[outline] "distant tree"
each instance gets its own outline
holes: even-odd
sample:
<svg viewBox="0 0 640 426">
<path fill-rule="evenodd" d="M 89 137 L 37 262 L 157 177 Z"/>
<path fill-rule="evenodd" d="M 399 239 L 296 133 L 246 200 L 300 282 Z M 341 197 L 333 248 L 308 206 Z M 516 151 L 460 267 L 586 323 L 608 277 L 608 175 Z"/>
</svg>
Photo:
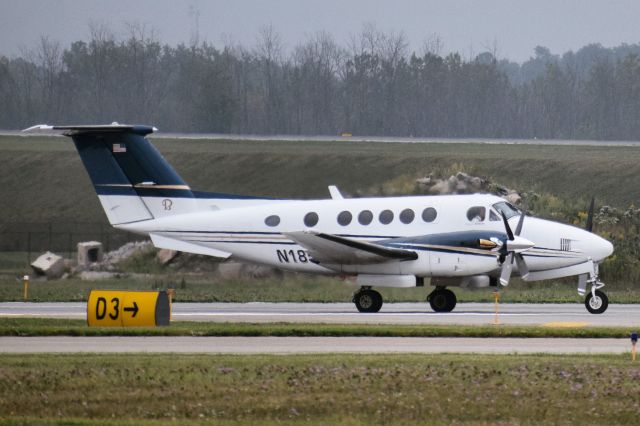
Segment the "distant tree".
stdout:
<svg viewBox="0 0 640 426">
<path fill-rule="evenodd" d="M 278 134 L 338 134 L 344 131 L 362 135 L 551 138 L 640 139 L 640 44 L 625 44 L 608 49 L 596 43 L 556 56 L 548 48 L 537 46 L 532 57 L 521 65 L 498 57 L 496 46 L 473 57 L 454 52 L 442 56 L 442 40 L 435 34 L 425 39 L 420 53 L 411 52 L 404 33 L 386 32 L 368 23 L 343 46 L 325 32 L 311 34 L 287 52 L 276 30 L 271 25 L 261 28 L 254 46 L 229 43 L 221 47 L 199 40 L 197 32 L 190 45 L 162 46 L 152 29 L 136 23 L 128 24 L 120 38 L 108 26 L 92 23 L 88 40 L 74 42 L 66 48 L 46 38 L 17 58 L 0 58 L 0 128 L 22 128 L 37 122 L 152 122 L 167 131 Z"/>
</svg>

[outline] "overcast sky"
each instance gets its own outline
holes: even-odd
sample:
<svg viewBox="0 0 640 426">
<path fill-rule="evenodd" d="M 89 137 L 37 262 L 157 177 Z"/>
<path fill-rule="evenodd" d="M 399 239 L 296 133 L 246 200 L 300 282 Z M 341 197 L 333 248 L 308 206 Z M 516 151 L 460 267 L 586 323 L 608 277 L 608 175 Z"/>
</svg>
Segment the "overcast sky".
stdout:
<svg viewBox="0 0 640 426">
<path fill-rule="evenodd" d="M 22 48 L 33 48 L 42 34 L 67 46 L 72 41 L 89 38 L 89 21 L 107 25 L 116 33 L 123 33 L 126 23 L 139 23 L 155 30 L 160 40 L 173 45 L 189 41 L 197 32 L 202 39 L 221 46 L 225 39 L 249 46 L 254 46 L 260 26 L 272 24 L 289 50 L 308 35 L 320 30 L 328 31 L 343 45 L 367 23 L 373 23 L 384 31 L 405 32 L 413 50 L 419 51 L 423 41 L 431 34 L 436 33 L 443 41 L 444 53 L 457 50 L 466 56 L 497 47 L 498 56 L 521 62 L 531 57 L 535 45 L 547 46 L 554 54 L 576 49 L 590 43 L 598 42 L 606 46 L 640 42 L 640 1 L 636 0 L 407 0 L 380 1 L 370 0 L 231 0 L 227 1 L 181 0 L 0 0 L 0 54 L 15 56 L 20 54 Z"/>
</svg>

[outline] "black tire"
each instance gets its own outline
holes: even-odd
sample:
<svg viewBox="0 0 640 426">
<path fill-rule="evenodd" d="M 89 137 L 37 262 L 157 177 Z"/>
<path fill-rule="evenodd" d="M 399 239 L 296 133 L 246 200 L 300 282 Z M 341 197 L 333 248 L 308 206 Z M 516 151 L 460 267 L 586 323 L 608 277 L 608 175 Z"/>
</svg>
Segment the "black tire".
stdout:
<svg viewBox="0 0 640 426">
<path fill-rule="evenodd" d="M 451 290 L 445 289 L 436 289 L 429 295 L 428 300 L 433 311 L 438 312 L 451 312 L 455 307 L 457 303 L 457 299 L 455 295 Z"/>
<path fill-rule="evenodd" d="M 379 311 L 383 304 L 383 300 L 381 294 L 374 290 L 367 289 L 359 291 L 355 294 L 353 300 L 359 312 L 371 313 L 375 313 Z"/>
<path fill-rule="evenodd" d="M 599 290 L 595 290 L 595 299 L 590 291 L 585 298 L 585 306 L 588 311 L 592 314 L 602 314 L 607 310 L 609 301 L 605 293 Z"/>
</svg>

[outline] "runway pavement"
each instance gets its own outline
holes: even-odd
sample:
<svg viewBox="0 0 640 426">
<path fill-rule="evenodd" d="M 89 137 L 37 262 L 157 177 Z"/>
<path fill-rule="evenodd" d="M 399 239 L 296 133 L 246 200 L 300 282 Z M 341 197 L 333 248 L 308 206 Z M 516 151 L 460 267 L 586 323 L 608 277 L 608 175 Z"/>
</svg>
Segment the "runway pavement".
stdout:
<svg viewBox="0 0 640 426">
<path fill-rule="evenodd" d="M 426 303 L 409 303 L 385 304 L 380 312 L 375 314 L 365 314 L 357 312 L 353 303 L 174 303 L 172 319 L 178 321 L 242 322 L 255 323 L 283 322 L 300 323 L 393 324 L 449 324 L 482 325 L 492 324 L 495 319 L 494 305 L 485 303 L 459 303 L 453 313 L 433 313 Z M 500 304 L 498 321 L 502 324 L 521 325 L 600 326 L 640 327 L 640 305 L 611 304 L 605 314 L 593 315 L 588 313 L 583 304 Z M 86 319 L 86 303 L 36 303 L 6 302 L 0 304 L 0 317 L 41 317 Z"/>
<path fill-rule="evenodd" d="M 97 337 L 77 337 L 57 336 L 55 337 L 0 337 L 0 353 L 208 353 L 231 354 L 295 354 L 318 353 L 520 353 L 593 353 L 620 353 L 631 352 L 628 339 L 517 338 L 408 338 L 386 337 L 144 337 L 119 336 Z"/>
</svg>

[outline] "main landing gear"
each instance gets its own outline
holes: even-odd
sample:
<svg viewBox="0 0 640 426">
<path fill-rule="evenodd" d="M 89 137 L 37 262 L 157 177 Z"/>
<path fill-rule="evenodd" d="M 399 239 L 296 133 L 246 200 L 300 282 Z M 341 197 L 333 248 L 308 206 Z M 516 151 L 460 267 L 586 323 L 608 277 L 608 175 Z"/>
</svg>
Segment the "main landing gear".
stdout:
<svg viewBox="0 0 640 426">
<path fill-rule="evenodd" d="M 353 296 L 353 301 L 359 312 L 370 313 L 375 313 L 379 312 L 383 304 L 383 299 L 380 293 L 368 287 L 361 287 Z M 456 307 L 457 299 L 454 293 L 444 287 L 438 287 L 426 298 L 434 312 L 450 312 Z"/>
<path fill-rule="evenodd" d="M 455 294 L 450 290 L 443 287 L 437 287 L 434 291 L 428 295 L 427 300 L 430 304 L 431 308 L 436 312 L 451 312 L 455 308 L 457 301 Z"/>
<path fill-rule="evenodd" d="M 383 304 L 383 300 L 381 295 L 378 291 L 373 290 L 369 287 L 363 287 L 355 293 L 353 297 L 353 301 L 355 304 L 359 312 L 371 313 L 375 313 L 379 311 Z"/>
</svg>

